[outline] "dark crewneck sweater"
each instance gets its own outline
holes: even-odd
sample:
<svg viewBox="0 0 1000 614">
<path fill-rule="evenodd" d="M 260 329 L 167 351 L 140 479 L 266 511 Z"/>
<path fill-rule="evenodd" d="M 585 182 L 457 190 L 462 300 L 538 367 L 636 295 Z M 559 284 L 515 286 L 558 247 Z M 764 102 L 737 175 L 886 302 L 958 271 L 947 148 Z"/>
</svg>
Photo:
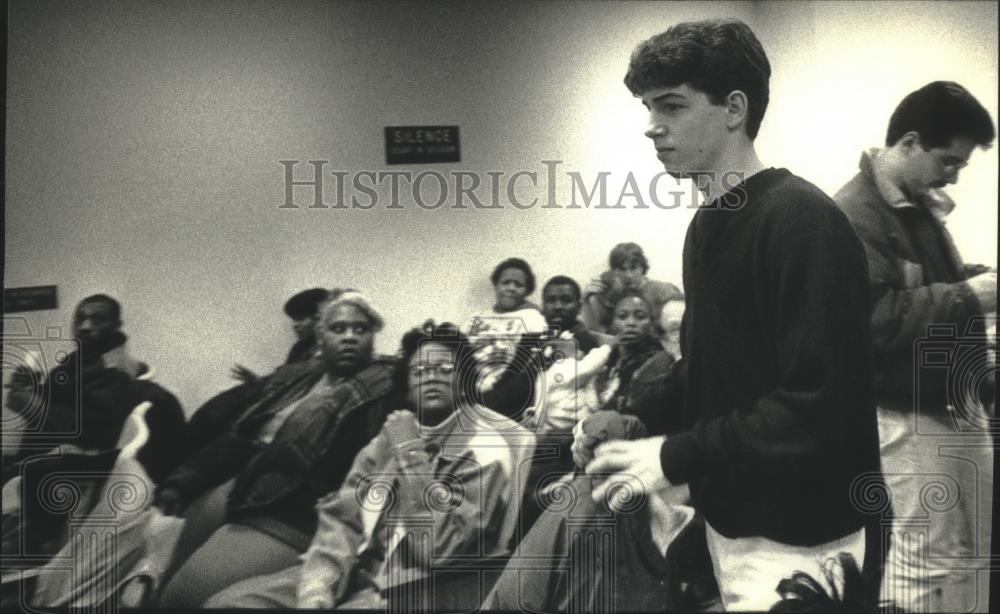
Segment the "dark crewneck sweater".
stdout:
<svg viewBox="0 0 1000 614">
<path fill-rule="evenodd" d="M 727 537 L 761 536 L 788 544 L 817 545 L 859 530 L 866 519 L 852 502 L 852 483 L 863 474 L 880 470 L 877 425 L 870 381 L 870 304 L 865 252 L 844 214 L 819 189 L 784 169 L 768 169 L 751 177 L 696 213 L 685 238 L 683 278 L 687 304 L 681 330 L 682 359 L 671 373 L 681 393 L 681 407 L 665 409 L 682 412 L 684 431 L 667 439 L 661 450 L 662 469 L 672 483 L 689 483 L 694 504 L 713 528 Z"/>
</svg>

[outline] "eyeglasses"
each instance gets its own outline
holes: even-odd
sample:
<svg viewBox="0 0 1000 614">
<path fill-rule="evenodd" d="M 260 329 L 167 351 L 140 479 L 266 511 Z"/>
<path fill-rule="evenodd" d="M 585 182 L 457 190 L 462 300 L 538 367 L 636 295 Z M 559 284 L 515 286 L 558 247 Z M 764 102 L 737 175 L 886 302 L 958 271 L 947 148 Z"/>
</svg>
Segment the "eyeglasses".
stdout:
<svg viewBox="0 0 1000 614">
<path fill-rule="evenodd" d="M 449 377 L 455 372 L 455 364 L 451 363 L 440 363 L 436 364 L 414 364 L 409 367 L 409 372 L 412 377 L 419 377 L 427 376 L 435 372 L 441 376 L 445 377 Z"/>
</svg>

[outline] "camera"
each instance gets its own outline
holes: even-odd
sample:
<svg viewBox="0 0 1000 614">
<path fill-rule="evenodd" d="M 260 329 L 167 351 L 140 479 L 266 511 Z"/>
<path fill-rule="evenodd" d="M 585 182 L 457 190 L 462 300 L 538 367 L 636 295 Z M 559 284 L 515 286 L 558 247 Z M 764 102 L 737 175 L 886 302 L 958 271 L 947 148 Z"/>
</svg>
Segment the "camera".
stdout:
<svg viewBox="0 0 1000 614">
<path fill-rule="evenodd" d="M 494 315 L 485 317 L 479 316 L 473 320 L 469 335 L 472 351 L 464 364 L 457 366 L 456 385 L 465 390 L 472 401 L 518 421 L 523 426 L 537 433 L 550 430 L 551 425 L 546 425 L 545 416 L 550 412 L 576 417 L 578 408 L 576 383 L 577 363 L 582 353 L 576 340 L 570 333 L 551 328 L 541 331 L 531 332 L 522 318 L 515 316 Z"/>
</svg>

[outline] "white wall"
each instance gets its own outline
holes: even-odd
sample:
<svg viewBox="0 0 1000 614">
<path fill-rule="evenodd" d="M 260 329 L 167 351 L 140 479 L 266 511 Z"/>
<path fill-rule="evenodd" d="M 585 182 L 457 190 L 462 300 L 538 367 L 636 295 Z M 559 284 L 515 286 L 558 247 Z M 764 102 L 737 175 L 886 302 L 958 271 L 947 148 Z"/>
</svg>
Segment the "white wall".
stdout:
<svg viewBox="0 0 1000 614">
<path fill-rule="evenodd" d="M 762 155 L 777 165 L 783 165 L 808 178 L 831 195 L 855 174 L 862 150 L 883 145 L 890 114 L 905 95 L 934 80 L 952 80 L 964 85 L 983 105 L 997 124 L 997 62 L 998 36 L 996 2 L 762 2 L 754 23 L 772 62 L 772 101 L 758 143 Z M 947 223 L 967 262 L 997 263 L 997 147 L 985 151 L 977 150 L 956 185 L 946 188 L 958 206 Z"/>
<path fill-rule="evenodd" d="M 646 115 L 620 82 L 634 44 L 680 20 L 731 14 L 757 28 L 774 64 L 773 97 L 759 143 L 769 163 L 788 166 L 831 192 L 851 176 L 862 147 L 879 144 L 890 110 L 905 93 L 934 78 L 954 78 L 971 88 L 996 117 L 996 4 L 878 6 L 745 3 L 529 3 L 523 4 L 288 2 L 11 2 L 8 62 L 5 285 L 58 284 L 60 309 L 24 314 L 34 331 L 67 323 L 78 298 L 104 291 L 120 298 L 135 353 L 152 364 L 189 411 L 229 383 L 227 369 L 236 361 L 265 372 L 280 362 L 293 338 L 280 307 L 287 297 L 306 286 L 354 286 L 369 292 L 383 308 L 388 324 L 377 345 L 391 353 L 403 331 L 429 317 L 460 321 L 492 304 L 488 276 L 495 262 L 514 254 L 532 261 L 540 280 L 565 272 L 584 282 L 604 269 L 608 250 L 617 242 L 634 239 L 647 249 L 654 277 L 680 282 L 680 247 L 691 209 L 641 210 L 627 197 L 624 210 L 529 209 L 426 211 L 409 202 L 402 210 L 310 210 L 308 191 L 296 191 L 297 210 L 279 209 L 285 195 L 281 159 L 329 159 L 328 170 L 405 170 L 384 165 L 382 128 L 393 125 L 454 124 L 461 126 L 462 163 L 412 167 L 413 171 L 534 171 L 544 178 L 543 160 L 563 160 L 558 172 L 577 171 L 590 180 L 607 170 L 610 201 L 615 202 L 630 170 L 644 186 L 660 169 L 642 132 Z M 953 231 L 970 260 L 996 262 L 996 150 L 976 156 L 954 193 L 959 204 Z M 569 205 L 568 180 L 560 178 L 556 202 Z M 521 196 L 546 199 L 544 185 Z"/>
</svg>

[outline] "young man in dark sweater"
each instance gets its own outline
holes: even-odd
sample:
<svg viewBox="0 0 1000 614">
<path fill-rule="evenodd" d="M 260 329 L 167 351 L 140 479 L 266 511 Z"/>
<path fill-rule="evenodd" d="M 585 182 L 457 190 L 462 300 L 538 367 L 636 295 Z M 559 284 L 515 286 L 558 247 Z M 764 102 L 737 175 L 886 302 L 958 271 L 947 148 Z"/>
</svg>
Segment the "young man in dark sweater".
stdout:
<svg viewBox="0 0 1000 614">
<path fill-rule="evenodd" d="M 872 486 L 881 487 L 876 416 L 870 382 L 869 294 L 864 250 L 846 218 L 822 191 L 785 169 L 766 168 L 753 146 L 768 102 L 769 63 L 760 42 L 746 25 L 734 19 L 681 23 L 639 45 L 633 53 L 625 83 L 650 111 L 648 135 L 667 173 L 692 179 L 705 198 L 685 238 L 683 281 L 687 304 L 681 328 L 682 359 L 670 373 L 677 395 L 662 411 L 681 413 L 684 430 L 671 436 L 602 444 L 587 469 L 592 474 L 614 474 L 593 492 L 596 501 L 622 480 L 643 491 L 684 498 L 686 489 L 706 522 L 708 545 L 726 609 L 765 610 L 780 598 L 775 590 L 780 580 L 802 570 L 820 580 L 823 561 L 844 551 L 866 562 L 872 603 L 877 592 L 880 552 L 876 517 L 864 504 Z"/>
</svg>

